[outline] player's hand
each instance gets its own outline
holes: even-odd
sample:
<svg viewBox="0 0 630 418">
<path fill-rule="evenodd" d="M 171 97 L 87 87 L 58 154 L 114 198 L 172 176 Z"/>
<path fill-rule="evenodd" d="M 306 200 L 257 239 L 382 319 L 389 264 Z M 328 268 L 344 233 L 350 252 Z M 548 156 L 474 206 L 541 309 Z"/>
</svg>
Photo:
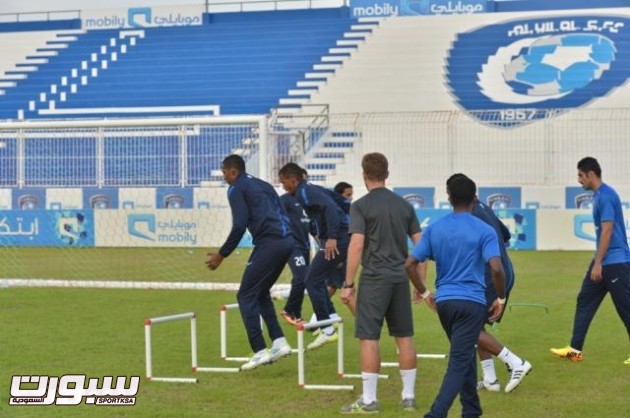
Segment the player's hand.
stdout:
<svg viewBox="0 0 630 418">
<path fill-rule="evenodd" d="M 425 299 L 424 300 L 429 308 L 434 312 L 437 312 L 437 307 L 433 293 L 432 293 Z"/>
<path fill-rule="evenodd" d="M 500 303 L 498 298 L 493 301 L 493 302 L 489 310 L 491 314 L 488 319 L 491 323 L 495 322 L 500 318 L 505 306 L 503 303 Z"/>
<path fill-rule="evenodd" d="M 418 304 L 422 303 L 424 300 L 422 297 L 422 295 L 418 290 L 414 288 L 412 299 L 413 303 Z"/>
<path fill-rule="evenodd" d="M 326 240 L 326 244 L 324 250 L 325 254 L 325 258 L 326 260 L 330 260 L 335 259 L 336 255 L 339 255 L 339 252 L 337 248 L 337 241 L 338 240 L 330 238 Z"/>
<path fill-rule="evenodd" d="M 602 266 L 601 262 L 594 262 L 592 267 L 591 272 L 590 278 L 593 282 L 598 283 L 602 280 Z"/>
<path fill-rule="evenodd" d="M 354 298 L 355 289 L 354 288 L 343 288 L 341 291 L 340 298 L 342 302 L 342 303 L 347 304 Z"/>
<path fill-rule="evenodd" d="M 223 260 L 223 256 L 221 254 L 217 253 L 208 253 L 208 259 L 205 263 L 210 270 L 214 270 L 219 267 Z"/>
</svg>

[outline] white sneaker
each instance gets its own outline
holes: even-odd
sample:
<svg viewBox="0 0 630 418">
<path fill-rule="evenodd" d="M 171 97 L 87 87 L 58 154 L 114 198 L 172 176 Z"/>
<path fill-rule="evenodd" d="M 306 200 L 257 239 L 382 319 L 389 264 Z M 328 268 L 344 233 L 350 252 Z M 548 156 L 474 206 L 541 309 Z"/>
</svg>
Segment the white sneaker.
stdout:
<svg viewBox="0 0 630 418">
<path fill-rule="evenodd" d="M 254 354 L 255 355 L 250 358 L 248 362 L 244 363 L 240 368 L 241 371 L 251 370 L 265 364 L 268 364 L 272 362 L 272 359 L 268 349 L 264 349 Z"/>
<path fill-rule="evenodd" d="M 324 332 L 321 332 L 314 341 L 307 345 L 307 349 L 315 349 L 327 344 L 332 343 L 338 340 L 338 336 L 337 332 L 333 332 L 333 334 L 329 335 Z"/>
<path fill-rule="evenodd" d="M 523 362 L 521 365 L 510 370 L 510 378 L 508 382 L 505 387 L 505 392 L 509 393 L 515 389 L 521 382 L 524 378 L 532 369 L 532 365 L 527 361 L 523 360 Z"/>
<path fill-rule="evenodd" d="M 493 382 L 488 382 L 484 380 L 482 380 L 478 381 L 477 386 L 478 391 L 485 390 L 492 392 L 499 392 L 501 388 L 498 379 Z"/>
<path fill-rule="evenodd" d="M 292 351 L 290 346 L 287 343 L 286 345 L 279 347 L 273 347 L 269 349 L 269 353 L 271 358 L 271 361 L 274 362 L 286 356 L 290 355 Z"/>
</svg>

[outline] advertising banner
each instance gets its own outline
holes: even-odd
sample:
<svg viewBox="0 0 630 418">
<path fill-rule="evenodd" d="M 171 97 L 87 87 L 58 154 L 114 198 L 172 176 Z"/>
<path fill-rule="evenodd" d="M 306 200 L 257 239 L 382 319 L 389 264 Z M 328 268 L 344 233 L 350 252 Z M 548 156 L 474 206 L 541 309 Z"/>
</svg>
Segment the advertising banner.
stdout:
<svg viewBox="0 0 630 418">
<path fill-rule="evenodd" d="M 435 207 L 434 203 L 435 189 L 431 187 L 396 187 L 392 189 L 397 194 L 401 196 L 415 208 L 413 209 L 431 208 Z"/>
<path fill-rule="evenodd" d="M 176 187 L 178 188 L 156 188 L 156 203 L 155 207 L 159 209 L 193 209 L 193 190 L 189 188 Z"/>
<path fill-rule="evenodd" d="M 88 30 L 101 29 L 139 29 L 151 27 L 190 26 L 201 25 L 204 8 L 200 3 L 200 5 L 188 6 L 136 7 L 125 9 L 118 8 L 114 9 L 105 9 L 87 10 L 81 12 L 83 28 Z"/>
<path fill-rule="evenodd" d="M 536 211 L 528 209 L 503 209 L 494 211 L 498 217 L 509 229 L 512 237 L 509 243 L 509 249 L 532 250 L 536 249 L 537 235 L 537 228 Z M 438 219 L 453 211 L 445 209 L 421 209 L 415 211 L 423 230 Z"/>
<path fill-rule="evenodd" d="M 119 205 L 118 193 L 119 193 L 117 188 L 83 188 L 83 208 L 88 209 L 117 209 Z"/>
<path fill-rule="evenodd" d="M 390 0 L 386 1 L 372 0 L 352 0 L 350 5 L 352 14 L 355 18 L 367 17 L 404 16 L 431 15 L 442 15 L 461 14 L 484 13 L 487 9 L 487 0 L 481 0 Z"/>
<path fill-rule="evenodd" d="M 565 188 L 565 209 L 592 209 L 593 192 L 583 189 L 585 188 L 572 186 Z"/>
<path fill-rule="evenodd" d="M 92 211 L 68 210 L 57 211 L 51 210 L 9 210 L 0 212 L 0 246 L 94 246 L 94 221 Z"/>
<path fill-rule="evenodd" d="M 232 226 L 230 208 L 214 209 L 210 212 L 206 210 L 186 209 L 172 210 L 166 209 L 128 210 L 95 211 L 96 231 L 96 246 L 113 247 L 179 247 L 202 248 L 217 247 L 223 244 Z"/>
<path fill-rule="evenodd" d="M 494 210 L 512 208 L 521 208 L 521 191 L 520 187 L 478 187 L 478 194 L 479 200 L 487 205 Z"/>
<path fill-rule="evenodd" d="M 46 189 L 42 188 L 27 188 L 23 189 L 13 189 L 12 198 L 12 208 L 15 209 L 29 210 L 44 209 L 46 208 Z"/>
</svg>

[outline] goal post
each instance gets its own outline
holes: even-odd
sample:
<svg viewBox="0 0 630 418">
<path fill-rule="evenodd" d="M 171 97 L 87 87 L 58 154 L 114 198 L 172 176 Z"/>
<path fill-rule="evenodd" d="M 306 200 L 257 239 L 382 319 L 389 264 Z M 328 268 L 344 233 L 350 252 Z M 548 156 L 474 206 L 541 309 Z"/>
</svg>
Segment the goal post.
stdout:
<svg viewBox="0 0 630 418">
<path fill-rule="evenodd" d="M 264 179 L 270 178 L 270 159 L 267 118 L 263 115 L 99 120 L 0 122 L 0 279 L 120 280 L 125 281 L 209 281 L 208 271 L 204 263 L 206 251 L 221 245 L 229 233 L 231 225 L 231 213 L 220 168 L 221 160 L 229 154 L 239 154 L 245 159 L 248 172 Z M 251 237 L 246 236 L 241 244 L 244 248 L 251 246 Z"/>
</svg>

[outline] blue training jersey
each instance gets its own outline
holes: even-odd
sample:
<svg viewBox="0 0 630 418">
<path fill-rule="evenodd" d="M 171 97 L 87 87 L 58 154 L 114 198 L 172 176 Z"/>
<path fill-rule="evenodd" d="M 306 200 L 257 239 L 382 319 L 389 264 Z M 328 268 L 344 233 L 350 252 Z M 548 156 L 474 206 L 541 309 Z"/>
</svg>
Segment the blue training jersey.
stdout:
<svg viewBox="0 0 630 418">
<path fill-rule="evenodd" d="M 483 221 L 494 229 L 498 238 L 500 255 L 505 274 L 505 291 L 509 294 L 514 284 L 515 276 L 513 266 L 507 250 L 507 244 L 511 237 L 510 231 L 496 215 L 493 210 L 482 202 L 477 202 L 473 208 L 472 214 Z M 485 272 L 486 286 L 493 286 L 491 275 L 491 271 L 488 265 L 486 265 Z"/>
<path fill-rule="evenodd" d="M 598 190 L 594 193 L 593 200 L 593 216 L 596 232 L 596 236 L 597 248 L 600 244 L 601 234 L 601 226 L 603 222 L 613 222 L 613 229 L 609 247 L 603 260 L 602 265 L 625 263 L 630 262 L 630 252 L 627 239 L 626 230 L 620 198 L 615 190 L 603 182 Z"/>
<path fill-rule="evenodd" d="M 304 250 L 310 250 L 310 242 L 309 235 L 311 231 L 310 219 L 305 212 L 303 208 L 294 196 L 286 193 L 279 197 L 290 219 L 291 230 L 297 247 Z"/>
<path fill-rule="evenodd" d="M 311 220 L 316 222 L 318 229 L 319 239 L 328 239 L 326 238 L 338 239 L 343 234 L 348 234 L 348 217 L 334 199 L 328 190 L 320 186 L 314 185 L 303 180 L 299 184 L 297 189 L 294 195 L 306 212 Z"/>
<path fill-rule="evenodd" d="M 236 180 L 228 189 L 228 198 L 232 213 L 233 225 L 229 235 L 219 252 L 222 256 L 227 257 L 237 246 L 246 230 L 250 231 L 254 245 L 266 238 L 273 238 L 278 239 L 291 236 L 290 221 L 275 189 L 269 183 L 245 173 L 241 173 Z"/>
<path fill-rule="evenodd" d="M 500 257 L 497 235 L 491 227 L 468 212 L 455 212 L 440 218 L 426 228 L 420 241 L 412 251 L 412 257 L 421 262 L 432 258 L 436 263 L 436 288 L 435 299 L 437 303 L 449 300 L 465 300 L 475 302 L 486 305 L 485 292 L 486 286 L 484 274 L 485 265 L 492 257 Z"/>
</svg>

